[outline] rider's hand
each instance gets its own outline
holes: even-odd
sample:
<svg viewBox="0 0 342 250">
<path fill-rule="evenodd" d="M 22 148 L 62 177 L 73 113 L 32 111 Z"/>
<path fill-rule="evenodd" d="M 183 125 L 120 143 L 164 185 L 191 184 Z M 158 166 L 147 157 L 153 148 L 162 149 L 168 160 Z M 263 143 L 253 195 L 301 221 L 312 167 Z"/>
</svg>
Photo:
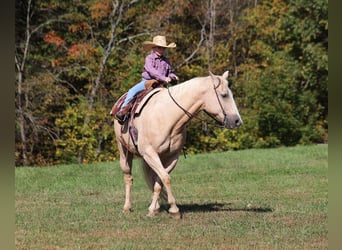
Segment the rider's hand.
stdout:
<svg viewBox="0 0 342 250">
<path fill-rule="evenodd" d="M 179 80 L 178 76 L 174 75 L 173 80 L 179 81 L 177 80 Z"/>
<path fill-rule="evenodd" d="M 172 79 L 170 77 L 166 77 L 165 81 L 166 83 L 170 83 Z"/>
</svg>

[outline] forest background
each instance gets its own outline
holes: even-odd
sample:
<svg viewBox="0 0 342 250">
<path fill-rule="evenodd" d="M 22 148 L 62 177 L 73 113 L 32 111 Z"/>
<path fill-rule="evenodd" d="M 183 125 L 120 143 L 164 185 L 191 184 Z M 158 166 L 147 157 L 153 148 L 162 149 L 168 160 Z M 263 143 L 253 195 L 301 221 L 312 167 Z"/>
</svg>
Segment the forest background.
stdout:
<svg viewBox="0 0 342 250">
<path fill-rule="evenodd" d="M 264 148 L 328 142 L 328 0 L 179 0 L 175 1 L 137 0 L 63 0 L 15 0 L 15 66 L 16 70 L 15 95 L 15 166 L 44 166 L 65 163 L 87 163 L 117 160 L 118 154 L 113 128 L 113 118 L 108 114 L 118 97 L 140 80 L 146 52 L 142 50 L 142 42 L 158 34 L 166 35 L 168 42 L 177 42 L 177 48 L 166 52 L 181 82 L 200 76 L 206 76 L 210 72 L 220 74 L 229 69 L 229 81 L 244 124 L 238 130 L 225 130 L 211 126 L 212 122 L 205 114 L 199 114 L 200 118 L 209 120 L 207 125 L 197 120 L 192 120 L 189 125 L 186 146 L 187 152 L 191 154 L 253 148 Z"/>
</svg>

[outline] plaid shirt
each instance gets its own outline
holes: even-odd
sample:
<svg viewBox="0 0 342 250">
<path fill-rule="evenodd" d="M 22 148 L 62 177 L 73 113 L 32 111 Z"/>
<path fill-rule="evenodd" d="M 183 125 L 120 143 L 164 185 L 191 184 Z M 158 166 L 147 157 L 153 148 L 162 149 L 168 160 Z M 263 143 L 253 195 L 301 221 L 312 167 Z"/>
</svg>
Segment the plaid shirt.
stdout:
<svg viewBox="0 0 342 250">
<path fill-rule="evenodd" d="M 148 80 L 151 79 L 155 79 L 161 81 L 165 81 L 166 77 L 170 77 L 171 79 L 175 79 L 176 75 L 172 72 L 172 68 L 170 63 L 167 59 L 166 57 L 162 56 L 159 57 L 156 53 L 152 52 L 152 53 L 148 55 L 145 59 L 144 72 L 142 73 L 142 77 Z"/>
</svg>

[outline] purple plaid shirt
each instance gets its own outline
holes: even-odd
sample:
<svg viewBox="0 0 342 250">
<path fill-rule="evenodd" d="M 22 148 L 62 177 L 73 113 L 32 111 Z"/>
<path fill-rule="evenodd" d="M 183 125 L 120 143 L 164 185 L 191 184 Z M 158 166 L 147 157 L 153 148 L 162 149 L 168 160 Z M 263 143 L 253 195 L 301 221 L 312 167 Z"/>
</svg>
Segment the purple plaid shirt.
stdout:
<svg viewBox="0 0 342 250">
<path fill-rule="evenodd" d="M 148 55 L 145 59 L 144 72 L 142 73 L 142 77 L 148 80 L 151 79 L 155 79 L 161 81 L 165 81 L 166 77 L 170 77 L 171 79 L 175 79 L 176 76 L 172 71 L 171 65 L 167 58 L 163 56 L 159 57 L 156 53 L 152 52 L 152 53 Z"/>
</svg>

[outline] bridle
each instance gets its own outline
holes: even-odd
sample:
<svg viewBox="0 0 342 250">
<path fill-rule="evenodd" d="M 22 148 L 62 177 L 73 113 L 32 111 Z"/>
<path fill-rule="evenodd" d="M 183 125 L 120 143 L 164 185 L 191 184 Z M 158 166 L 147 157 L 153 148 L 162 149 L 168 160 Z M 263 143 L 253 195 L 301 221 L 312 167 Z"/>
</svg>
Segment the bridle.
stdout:
<svg viewBox="0 0 342 250">
<path fill-rule="evenodd" d="M 216 87 L 213 83 L 213 86 L 215 91 L 216 97 L 220 106 L 222 112 L 224 116 L 223 123 L 224 124 L 226 124 L 227 119 L 227 115 L 224 109 L 217 92 L 217 89 L 222 83 L 220 78 L 218 78 L 219 81 Z M 205 111 L 206 115 L 207 114 L 217 122 L 221 123 L 213 116 L 213 115 Z"/>
<path fill-rule="evenodd" d="M 217 92 L 217 88 L 222 84 L 221 81 L 221 79 L 218 79 L 219 81 L 217 85 L 213 84 L 213 88 L 215 92 L 216 97 L 222 112 L 224 116 L 223 125 L 222 125 L 220 121 L 217 120 L 217 118 L 205 110 L 203 110 L 206 114 L 214 120 L 217 124 L 212 126 L 220 127 L 224 127 L 224 123 L 225 125 L 227 120 L 227 115 L 224 109 Z M 169 87 L 167 86 L 169 96 L 178 107 L 187 115 L 190 119 L 195 118 L 205 123 L 207 122 L 205 120 L 198 117 L 196 116 L 198 115 L 194 115 L 181 106 L 174 98 L 171 93 Z"/>
</svg>

